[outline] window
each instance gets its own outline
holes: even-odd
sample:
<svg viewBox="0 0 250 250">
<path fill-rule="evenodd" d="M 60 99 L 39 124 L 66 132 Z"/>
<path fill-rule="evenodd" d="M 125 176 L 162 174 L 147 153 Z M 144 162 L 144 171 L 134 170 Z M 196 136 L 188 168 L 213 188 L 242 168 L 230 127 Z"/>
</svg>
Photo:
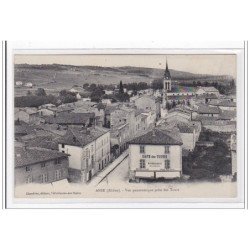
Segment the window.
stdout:
<svg viewBox="0 0 250 250">
<path fill-rule="evenodd" d="M 29 184 L 27 183 L 32 183 L 32 176 L 28 176 L 26 179 L 26 183 Z"/>
<path fill-rule="evenodd" d="M 145 160 L 144 159 L 140 159 L 140 168 L 145 168 Z"/>
<path fill-rule="evenodd" d="M 145 153 L 145 146 L 141 145 L 140 148 L 140 153 Z"/>
<path fill-rule="evenodd" d="M 170 161 L 169 160 L 165 160 L 165 169 L 170 169 Z"/>
<path fill-rule="evenodd" d="M 65 144 L 62 144 L 62 148 L 66 147 L 65 146 Z"/>
<path fill-rule="evenodd" d="M 87 169 L 89 165 L 89 160 L 90 159 L 86 158 L 86 165 Z"/>
<path fill-rule="evenodd" d="M 61 171 L 60 170 L 56 170 L 55 173 L 55 180 L 57 180 L 61 179 L 62 175 Z"/>
<path fill-rule="evenodd" d="M 94 155 L 92 155 L 91 158 L 91 164 L 94 165 Z"/>
<path fill-rule="evenodd" d="M 165 146 L 165 154 L 169 153 L 169 146 Z"/>
<path fill-rule="evenodd" d="M 42 183 L 46 183 L 48 181 L 48 177 L 47 173 L 43 174 L 41 176 L 41 181 Z"/>
<path fill-rule="evenodd" d="M 30 166 L 26 166 L 26 172 L 30 172 L 31 171 L 31 167 Z"/>
<path fill-rule="evenodd" d="M 44 168 L 45 167 L 45 163 L 41 163 L 41 168 Z"/>
<path fill-rule="evenodd" d="M 54 160 L 54 164 L 57 165 L 57 164 L 61 164 L 61 160 L 62 159 L 58 158 Z"/>
</svg>

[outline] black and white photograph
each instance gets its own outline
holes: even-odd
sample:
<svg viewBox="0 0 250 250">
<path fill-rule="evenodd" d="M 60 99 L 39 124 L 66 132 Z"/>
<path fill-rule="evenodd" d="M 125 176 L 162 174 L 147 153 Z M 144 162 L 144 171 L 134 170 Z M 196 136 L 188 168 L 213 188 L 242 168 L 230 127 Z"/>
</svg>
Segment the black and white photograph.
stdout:
<svg viewBox="0 0 250 250">
<path fill-rule="evenodd" d="M 237 76 L 237 53 L 227 52 L 223 53 L 191 53 L 187 50 L 181 53 L 153 53 L 149 51 L 134 54 L 132 49 L 130 53 L 118 53 L 66 53 L 14 53 L 13 58 L 14 118 L 14 169 L 13 178 L 15 199 L 41 199 L 45 198 L 56 199 L 100 199 L 135 199 L 139 201 L 145 199 L 167 199 L 198 198 L 202 199 L 235 198 L 239 197 L 237 154 L 237 88 L 239 84 Z"/>
</svg>

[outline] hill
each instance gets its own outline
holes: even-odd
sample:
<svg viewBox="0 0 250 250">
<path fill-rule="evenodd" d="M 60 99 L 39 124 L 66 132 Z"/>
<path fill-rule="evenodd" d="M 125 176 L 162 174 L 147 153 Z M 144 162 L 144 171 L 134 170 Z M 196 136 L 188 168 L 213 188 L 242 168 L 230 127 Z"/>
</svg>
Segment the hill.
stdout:
<svg viewBox="0 0 250 250">
<path fill-rule="evenodd" d="M 37 87 L 41 87 L 52 93 L 65 88 L 68 89 L 75 85 L 81 86 L 85 83 L 105 84 L 118 84 L 121 79 L 124 83 L 141 82 L 145 82 L 149 83 L 158 78 L 162 78 L 165 69 L 148 68 L 132 67 L 128 66 L 124 67 L 110 67 L 88 66 L 78 66 L 54 64 L 39 65 L 19 64 L 15 64 L 15 81 L 32 82 Z M 233 78 L 230 76 L 219 76 L 195 74 L 187 72 L 180 71 L 169 69 L 173 80 L 180 81 L 196 81 L 200 80 L 204 81 L 225 80 L 229 80 Z M 22 90 L 26 91 L 26 88 L 20 88 L 16 90 L 17 95 L 23 95 Z"/>
</svg>

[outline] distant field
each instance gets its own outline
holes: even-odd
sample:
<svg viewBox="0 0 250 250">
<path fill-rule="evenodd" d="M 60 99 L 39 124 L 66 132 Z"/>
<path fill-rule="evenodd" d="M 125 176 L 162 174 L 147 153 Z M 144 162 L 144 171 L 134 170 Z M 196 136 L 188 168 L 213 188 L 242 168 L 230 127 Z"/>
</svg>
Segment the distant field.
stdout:
<svg viewBox="0 0 250 250">
<path fill-rule="evenodd" d="M 81 86 L 86 83 L 93 84 L 112 84 L 117 85 L 121 80 L 125 83 L 140 82 L 144 82 L 151 83 L 154 79 L 162 77 L 164 73 L 163 69 L 142 68 L 130 67 L 111 68 L 105 67 L 83 66 L 57 65 L 46 65 L 42 66 L 38 65 L 30 65 L 24 64 L 22 65 L 15 65 L 15 81 L 22 81 L 23 83 L 30 82 L 35 85 L 32 89 L 24 87 L 15 87 L 15 96 L 27 95 L 26 94 L 29 89 L 32 93 L 39 87 L 44 88 L 48 94 L 51 93 L 57 93 L 63 89 L 69 89 L 75 85 Z M 172 70 L 170 70 L 173 80 L 184 79 L 190 80 L 205 79 L 214 79 L 214 76 L 202 75 L 196 75 L 191 73 Z M 219 76 L 223 78 L 227 76 Z"/>
</svg>

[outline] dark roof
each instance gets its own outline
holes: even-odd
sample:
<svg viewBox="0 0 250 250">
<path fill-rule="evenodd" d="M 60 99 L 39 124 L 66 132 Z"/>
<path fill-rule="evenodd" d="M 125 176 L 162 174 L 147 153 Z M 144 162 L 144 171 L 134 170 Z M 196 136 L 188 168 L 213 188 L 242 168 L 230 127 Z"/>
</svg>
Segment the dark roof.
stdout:
<svg viewBox="0 0 250 250">
<path fill-rule="evenodd" d="M 67 145 L 71 145 L 83 147 L 88 144 L 92 142 L 109 131 L 110 130 L 98 127 L 92 128 L 85 128 L 81 129 L 73 128 L 68 129 L 67 133 L 62 137 L 59 140 L 58 138 L 58 143 L 62 143 Z"/>
<path fill-rule="evenodd" d="M 177 126 L 181 133 L 193 133 L 194 129 L 194 127 L 192 126 L 188 126 L 187 124 L 181 123 L 182 124 L 178 124 Z"/>
<path fill-rule="evenodd" d="M 198 112 L 198 113 L 203 114 L 219 114 L 220 112 L 219 108 L 218 107 L 214 107 L 202 105 L 200 107 L 199 105 Z"/>
<path fill-rule="evenodd" d="M 159 129 L 153 129 L 153 130 L 145 134 L 134 139 L 129 142 L 129 144 L 140 144 L 159 145 L 181 145 L 183 144 L 179 141 L 178 141 L 175 139 L 165 131 L 165 132 Z"/>
<path fill-rule="evenodd" d="M 49 116 L 44 118 L 45 120 L 45 122 L 52 124 L 54 123 L 59 124 L 85 124 L 90 118 L 94 118 L 95 117 L 95 113 L 91 113 L 93 112 L 89 113 L 70 113 L 64 114 L 66 113 L 61 113 L 55 117 L 53 116 Z"/>
<path fill-rule="evenodd" d="M 32 147 L 37 147 L 50 149 L 54 150 L 58 150 L 58 142 L 57 142 L 60 137 L 57 137 L 57 138 L 50 135 L 46 136 L 39 136 L 32 139 L 33 140 L 26 141 L 27 146 Z"/>
<path fill-rule="evenodd" d="M 234 118 L 236 118 L 236 111 L 225 110 L 221 112 L 220 119 L 225 120 L 230 120 Z"/>
<path fill-rule="evenodd" d="M 236 107 L 236 102 L 233 102 L 229 100 L 224 100 L 222 101 L 217 104 L 214 104 L 218 106 L 229 107 Z"/>
<path fill-rule="evenodd" d="M 16 125 L 14 126 L 15 130 L 15 134 L 24 134 L 26 135 L 31 133 L 35 131 L 36 127 L 32 125 L 23 124 L 21 125 Z"/>
<path fill-rule="evenodd" d="M 63 157 L 68 157 L 68 154 L 62 153 L 58 151 L 54 150 L 51 150 L 43 148 L 33 147 L 34 148 L 26 147 L 15 147 L 15 167 L 20 167 L 29 165 L 37 163 L 42 162 L 48 161 Z"/>
<path fill-rule="evenodd" d="M 204 98 L 211 99 L 218 99 L 218 97 L 213 93 L 209 94 L 208 94 L 204 96 Z"/>
</svg>

